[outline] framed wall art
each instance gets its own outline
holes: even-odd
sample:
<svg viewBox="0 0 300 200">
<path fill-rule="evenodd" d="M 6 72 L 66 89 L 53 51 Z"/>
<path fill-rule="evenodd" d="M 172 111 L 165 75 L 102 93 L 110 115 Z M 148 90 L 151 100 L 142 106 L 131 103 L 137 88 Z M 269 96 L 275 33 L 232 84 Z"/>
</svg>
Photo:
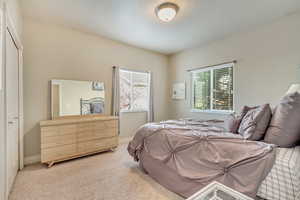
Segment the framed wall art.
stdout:
<svg viewBox="0 0 300 200">
<path fill-rule="evenodd" d="M 174 83 L 173 85 L 172 98 L 176 100 L 184 100 L 186 97 L 186 85 L 183 81 L 182 83 Z"/>
</svg>

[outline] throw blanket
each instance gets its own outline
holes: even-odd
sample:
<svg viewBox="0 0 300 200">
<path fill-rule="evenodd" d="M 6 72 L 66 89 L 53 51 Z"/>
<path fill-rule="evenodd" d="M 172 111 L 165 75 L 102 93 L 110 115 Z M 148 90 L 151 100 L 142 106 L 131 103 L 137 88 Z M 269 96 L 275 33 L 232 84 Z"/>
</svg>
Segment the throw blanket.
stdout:
<svg viewBox="0 0 300 200">
<path fill-rule="evenodd" d="M 128 145 L 128 151 L 135 161 L 139 161 L 142 169 L 158 182 L 170 190 L 184 197 L 188 197 L 201 189 L 213 181 L 217 181 L 249 196 L 255 198 L 259 186 L 271 169 L 274 163 L 275 157 L 275 153 L 274 146 L 266 143 L 245 140 L 240 136 L 236 134 L 226 132 L 223 127 L 211 122 L 166 121 L 166 122 L 146 124 L 139 129 L 134 138 Z"/>
</svg>

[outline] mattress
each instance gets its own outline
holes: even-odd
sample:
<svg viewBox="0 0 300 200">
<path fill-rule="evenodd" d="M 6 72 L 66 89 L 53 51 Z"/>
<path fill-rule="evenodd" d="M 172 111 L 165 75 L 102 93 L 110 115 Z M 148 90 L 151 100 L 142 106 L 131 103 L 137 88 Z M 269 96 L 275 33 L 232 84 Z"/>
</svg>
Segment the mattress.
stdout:
<svg viewBox="0 0 300 200">
<path fill-rule="evenodd" d="M 276 158 L 275 163 L 268 175 L 262 183 L 258 191 L 258 196 L 264 199 L 269 200 L 300 200 L 300 146 L 293 148 L 277 148 L 276 153 Z"/>
</svg>

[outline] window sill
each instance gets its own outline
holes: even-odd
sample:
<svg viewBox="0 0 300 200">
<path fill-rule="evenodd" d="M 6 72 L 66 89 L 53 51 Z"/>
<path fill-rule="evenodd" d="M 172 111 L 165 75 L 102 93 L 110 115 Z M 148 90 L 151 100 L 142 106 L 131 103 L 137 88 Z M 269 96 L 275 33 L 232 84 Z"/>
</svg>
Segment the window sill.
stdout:
<svg viewBox="0 0 300 200">
<path fill-rule="evenodd" d="M 149 111 L 146 110 L 127 110 L 123 111 L 120 111 L 120 113 L 145 113 Z"/>
<path fill-rule="evenodd" d="M 229 115 L 235 112 L 233 111 L 227 111 L 211 110 L 205 110 L 195 109 L 191 109 L 190 112 L 197 113 L 201 113 L 216 114 Z"/>
</svg>

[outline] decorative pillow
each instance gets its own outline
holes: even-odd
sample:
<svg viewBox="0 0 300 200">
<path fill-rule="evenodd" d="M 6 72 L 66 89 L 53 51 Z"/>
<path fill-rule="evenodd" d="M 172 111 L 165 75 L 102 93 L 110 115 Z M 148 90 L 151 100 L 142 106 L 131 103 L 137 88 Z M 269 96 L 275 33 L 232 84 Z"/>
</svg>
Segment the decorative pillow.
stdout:
<svg viewBox="0 0 300 200">
<path fill-rule="evenodd" d="M 86 115 L 91 114 L 91 109 L 90 104 L 83 103 L 81 107 L 81 113 L 82 115 Z"/>
<path fill-rule="evenodd" d="M 100 114 L 104 112 L 104 107 L 103 103 L 93 103 L 89 104 L 91 105 L 91 113 L 94 114 Z"/>
<path fill-rule="evenodd" d="M 296 92 L 297 93 L 288 94 L 282 98 L 279 104 L 276 108 L 272 118 L 271 122 L 264 139 L 265 142 L 275 144 L 281 147 L 293 147 L 300 143 L 300 93 Z"/>
<path fill-rule="evenodd" d="M 240 115 L 236 116 L 235 114 L 231 114 L 228 119 L 227 119 L 225 124 L 227 131 L 233 133 L 237 134 L 238 132 L 239 127 L 241 122 L 243 118 L 247 112 L 249 108 L 250 107 L 244 106 L 242 110 Z"/>
<path fill-rule="evenodd" d="M 265 104 L 265 105 L 249 108 L 248 106 L 248 111 L 243 118 L 239 127 L 238 133 L 244 137 L 245 139 L 257 141 L 264 139 L 264 136 L 268 127 L 270 120 L 271 120 L 272 112 L 271 108 L 269 104 Z"/>
</svg>

